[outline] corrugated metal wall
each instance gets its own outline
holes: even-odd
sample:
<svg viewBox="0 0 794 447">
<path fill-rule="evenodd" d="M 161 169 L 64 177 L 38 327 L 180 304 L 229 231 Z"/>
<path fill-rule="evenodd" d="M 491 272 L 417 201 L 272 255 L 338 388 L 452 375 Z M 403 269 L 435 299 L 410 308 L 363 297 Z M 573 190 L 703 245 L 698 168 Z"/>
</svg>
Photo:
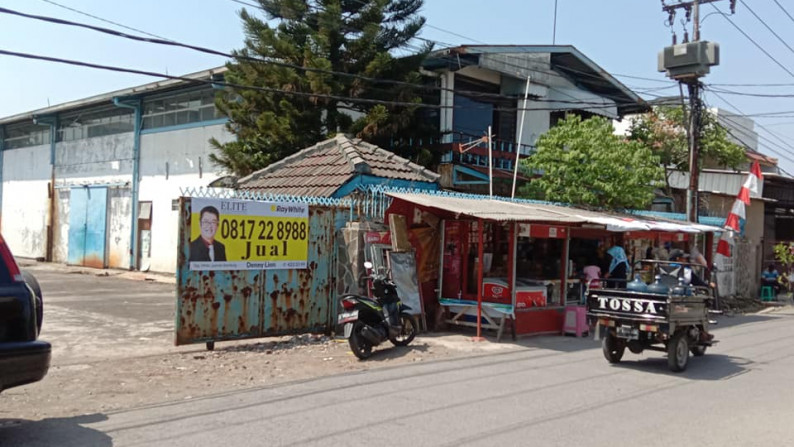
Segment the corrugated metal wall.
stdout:
<svg viewBox="0 0 794 447">
<path fill-rule="evenodd" d="M 307 269 L 248 271 L 190 271 L 188 262 L 191 212 L 191 198 L 180 198 L 179 239 L 177 265 L 177 291 L 176 345 L 331 330 L 334 316 L 336 258 L 335 245 L 336 226 L 349 215 L 350 209 L 331 206 L 309 205 L 309 248 Z"/>
</svg>

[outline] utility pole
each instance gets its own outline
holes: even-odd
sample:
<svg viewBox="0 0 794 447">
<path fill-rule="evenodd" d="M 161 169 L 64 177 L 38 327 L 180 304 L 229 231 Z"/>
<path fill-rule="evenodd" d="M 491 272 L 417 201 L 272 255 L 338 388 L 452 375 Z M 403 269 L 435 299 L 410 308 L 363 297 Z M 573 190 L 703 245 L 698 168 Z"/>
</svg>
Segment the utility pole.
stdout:
<svg viewBox="0 0 794 447">
<path fill-rule="evenodd" d="M 701 125 L 700 77 L 709 72 L 709 67 L 718 64 L 719 54 L 719 46 L 708 42 L 700 42 L 700 19 L 699 8 L 700 4 L 712 3 L 721 0 L 696 0 L 668 5 L 662 0 L 662 9 L 669 14 L 668 23 L 671 27 L 675 24 L 674 20 L 677 10 L 681 9 L 685 11 L 687 21 L 693 20 L 693 42 L 686 42 L 686 33 L 684 44 L 676 45 L 676 39 L 674 34 L 672 47 L 667 47 L 659 56 L 659 71 L 666 71 L 669 77 L 687 85 L 689 96 L 690 108 L 688 128 L 689 158 L 689 184 L 687 192 L 686 212 L 688 221 L 698 222 L 699 186 L 699 149 Z M 731 11 L 735 11 L 735 0 L 730 0 Z"/>
</svg>

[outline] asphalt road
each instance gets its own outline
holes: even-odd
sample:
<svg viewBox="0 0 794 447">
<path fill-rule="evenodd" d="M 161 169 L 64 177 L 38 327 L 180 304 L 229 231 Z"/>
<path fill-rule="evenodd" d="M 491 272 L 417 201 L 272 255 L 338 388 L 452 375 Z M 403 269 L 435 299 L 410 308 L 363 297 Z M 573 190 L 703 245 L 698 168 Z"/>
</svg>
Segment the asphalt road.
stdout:
<svg viewBox="0 0 794 447">
<path fill-rule="evenodd" d="M 155 446 L 398 445 L 533 445 L 542 446 L 689 445 L 706 446 L 791 445 L 794 434 L 794 339 L 794 310 L 789 308 L 773 313 L 723 319 L 715 332 L 720 343 L 701 358 L 691 358 L 688 371 L 678 374 L 668 372 L 665 355 L 651 351 L 638 356 L 627 352 L 623 364 L 608 365 L 594 341 L 569 337 L 534 337 L 521 349 L 466 358 L 412 364 L 177 401 L 114 412 L 31 422 L 0 419 L 0 446 Z M 145 286 L 135 290 L 142 305 L 147 304 Z M 87 296 L 87 304 L 100 296 Z"/>
</svg>

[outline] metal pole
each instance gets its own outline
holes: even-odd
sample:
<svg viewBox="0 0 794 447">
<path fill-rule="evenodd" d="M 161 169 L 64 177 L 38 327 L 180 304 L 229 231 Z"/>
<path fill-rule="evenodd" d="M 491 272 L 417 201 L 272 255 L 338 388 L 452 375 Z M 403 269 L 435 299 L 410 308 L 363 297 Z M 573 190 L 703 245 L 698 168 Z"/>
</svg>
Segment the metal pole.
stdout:
<svg viewBox="0 0 794 447">
<path fill-rule="evenodd" d="M 521 115 L 519 129 L 519 133 L 516 146 L 516 156 L 514 170 L 512 189 L 511 198 L 515 198 L 515 192 L 517 179 L 517 175 L 520 158 L 520 147 L 521 149 L 523 131 L 525 115 L 527 104 L 527 100 L 530 83 L 530 76 L 527 76 L 527 80 L 525 90 L 524 103 L 521 109 Z"/>
<path fill-rule="evenodd" d="M 690 97 L 690 121 L 689 144 L 690 148 L 689 159 L 689 166 L 690 182 L 687 194 L 687 219 L 691 222 L 698 222 L 698 196 L 699 174 L 698 164 L 699 154 L 699 120 L 700 116 L 699 99 L 699 89 L 698 81 L 696 80 L 688 84 L 688 88 Z"/>
<path fill-rule="evenodd" d="M 558 2 L 559 1 L 555 0 L 554 7 L 553 35 L 553 39 L 552 44 L 555 45 L 556 43 L 556 35 L 557 15 L 557 6 Z"/>
<path fill-rule="evenodd" d="M 699 41 L 700 37 L 699 22 L 699 4 L 698 0 L 694 0 L 693 3 L 693 41 Z"/>
<path fill-rule="evenodd" d="M 492 161 L 492 127 L 488 125 L 488 156 L 489 178 L 489 195 L 491 199 L 493 196 L 493 184 Z"/>
<path fill-rule="evenodd" d="M 477 329 L 476 340 L 482 340 L 481 324 L 482 314 L 483 285 L 484 253 L 484 223 L 482 219 L 478 219 L 477 223 L 478 227 L 478 258 L 477 303 Z"/>
</svg>

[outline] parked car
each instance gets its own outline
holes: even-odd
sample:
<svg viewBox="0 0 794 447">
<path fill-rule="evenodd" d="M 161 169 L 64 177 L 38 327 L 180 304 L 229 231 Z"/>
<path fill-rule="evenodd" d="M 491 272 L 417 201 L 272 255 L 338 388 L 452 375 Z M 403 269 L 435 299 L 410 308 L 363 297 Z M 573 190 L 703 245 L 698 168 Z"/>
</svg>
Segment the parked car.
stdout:
<svg viewBox="0 0 794 447">
<path fill-rule="evenodd" d="M 51 344 L 38 340 L 43 316 L 43 303 L 41 291 L 38 282 L 31 273 L 21 271 L 4 239 L 0 236 L 0 392 L 9 388 L 40 381 L 48 372 L 51 355 Z"/>
</svg>

